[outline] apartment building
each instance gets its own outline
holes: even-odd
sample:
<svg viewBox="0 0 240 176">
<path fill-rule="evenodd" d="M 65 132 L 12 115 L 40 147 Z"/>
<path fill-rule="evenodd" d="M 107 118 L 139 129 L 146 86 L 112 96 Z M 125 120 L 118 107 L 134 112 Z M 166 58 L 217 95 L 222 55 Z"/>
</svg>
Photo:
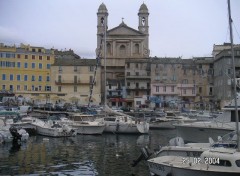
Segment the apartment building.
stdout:
<svg viewBox="0 0 240 176">
<path fill-rule="evenodd" d="M 21 44 L 20 46 L 7 46 L 2 43 L 0 45 L 0 66 L 1 70 L 0 77 L 1 75 L 0 84 L 0 89 L 13 92 L 17 96 L 21 95 L 29 99 L 33 100 L 38 98 L 41 99 L 45 98 L 49 93 L 50 95 L 52 89 L 51 84 L 50 72 L 51 66 L 54 62 L 54 50 L 45 48 Z"/>
<path fill-rule="evenodd" d="M 148 107 L 150 102 L 149 103 L 149 98 L 151 90 L 150 83 L 151 85 L 151 61 L 148 59 L 126 59 L 125 71 L 125 75 L 126 95 L 126 105 L 129 107 L 139 107 L 144 106 Z"/>
<path fill-rule="evenodd" d="M 91 84 L 92 84 L 94 77 L 94 72 L 97 61 L 94 59 L 85 59 L 67 58 L 69 59 L 63 58 L 55 59 L 55 63 L 51 66 L 51 78 L 53 81 L 53 85 L 51 101 L 55 100 L 57 102 L 69 102 L 77 104 L 86 105 L 88 104 L 89 100 Z M 101 85 L 100 72 L 100 66 L 96 72 L 96 78 L 94 84 L 92 95 L 91 104 L 94 105 L 99 105 L 101 101 L 101 94 L 100 89 Z"/>
</svg>

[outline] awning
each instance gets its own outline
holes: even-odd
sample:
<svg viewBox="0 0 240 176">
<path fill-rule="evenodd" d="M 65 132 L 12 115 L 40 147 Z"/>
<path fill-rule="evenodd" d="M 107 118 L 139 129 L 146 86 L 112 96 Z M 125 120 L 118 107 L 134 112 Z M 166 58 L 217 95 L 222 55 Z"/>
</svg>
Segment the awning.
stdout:
<svg viewBox="0 0 240 176">
<path fill-rule="evenodd" d="M 114 102 L 126 102 L 126 99 L 122 98 L 110 98 L 109 101 Z"/>
</svg>

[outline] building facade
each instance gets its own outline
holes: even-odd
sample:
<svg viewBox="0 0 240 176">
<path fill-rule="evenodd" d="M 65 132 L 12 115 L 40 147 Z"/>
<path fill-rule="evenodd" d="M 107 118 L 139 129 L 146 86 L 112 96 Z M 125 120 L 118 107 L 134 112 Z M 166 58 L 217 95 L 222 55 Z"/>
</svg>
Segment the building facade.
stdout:
<svg viewBox="0 0 240 176">
<path fill-rule="evenodd" d="M 94 72 L 97 61 L 94 59 L 89 59 L 61 58 L 56 60 L 52 66 L 51 71 L 51 78 L 53 81 L 52 97 L 51 98 L 52 101 L 61 102 L 67 102 L 74 103 L 80 105 L 88 105 L 90 95 L 90 91 L 94 76 Z M 92 94 L 91 105 L 99 105 L 101 101 L 101 94 L 100 89 L 101 85 L 100 72 L 99 68 L 96 73 L 96 77 L 94 85 Z"/>
<path fill-rule="evenodd" d="M 0 89 L 3 90 L 14 92 L 17 96 L 21 95 L 27 98 L 32 100 L 36 99 L 40 97 L 45 97 L 50 94 L 52 89 L 51 84 L 50 72 L 51 66 L 54 62 L 54 49 L 46 49 L 42 47 L 38 47 L 27 45 L 22 44 L 18 47 L 14 45 L 15 46 L 7 46 L 3 44 L 0 44 L 0 60 L 1 74 L 0 85 L 1 85 Z"/>
<path fill-rule="evenodd" d="M 105 5 L 101 4 L 99 7 L 97 14 L 97 47 L 96 52 L 97 56 L 102 56 L 102 60 L 101 62 L 102 68 L 101 77 L 103 81 L 102 88 L 102 101 L 104 101 L 104 95 L 105 89 L 108 89 L 109 85 L 106 84 L 114 82 L 114 80 L 118 80 L 118 85 L 125 81 L 125 59 L 132 59 L 149 58 L 149 32 L 148 19 L 149 13 L 146 5 L 142 4 L 139 10 L 138 15 L 138 30 L 134 29 L 130 27 L 122 21 L 117 27 L 108 30 L 108 11 Z M 119 92 L 118 98 L 124 99 L 124 90 L 127 88 L 123 88 L 120 90 L 114 90 Z M 112 97 L 108 93 L 108 101 L 110 106 L 111 106 L 117 103 L 111 103 L 115 95 Z M 105 72 L 104 61 L 106 57 L 106 83 L 104 83 L 104 74 Z"/>
</svg>

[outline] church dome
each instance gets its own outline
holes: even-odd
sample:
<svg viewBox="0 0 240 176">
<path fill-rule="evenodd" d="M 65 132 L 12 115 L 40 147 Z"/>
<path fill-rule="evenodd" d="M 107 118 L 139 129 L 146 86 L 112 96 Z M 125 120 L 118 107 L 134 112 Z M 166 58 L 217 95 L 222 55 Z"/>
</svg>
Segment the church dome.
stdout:
<svg viewBox="0 0 240 176">
<path fill-rule="evenodd" d="M 98 11 L 99 12 L 104 13 L 108 12 L 108 11 L 104 3 L 103 3 L 99 6 Z"/>
<path fill-rule="evenodd" d="M 148 8 L 147 8 L 146 4 L 143 3 L 140 7 L 139 12 L 144 12 L 142 13 L 146 12 L 144 13 L 148 12 Z"/>
</svg>

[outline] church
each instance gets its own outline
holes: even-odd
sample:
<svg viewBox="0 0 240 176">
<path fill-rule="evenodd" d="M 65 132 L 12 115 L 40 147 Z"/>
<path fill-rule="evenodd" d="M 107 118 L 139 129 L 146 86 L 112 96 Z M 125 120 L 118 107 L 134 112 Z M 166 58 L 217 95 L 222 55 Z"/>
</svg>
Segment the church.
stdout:
<svg viewBox="0 0 240 176">
<path fill-rule="evenodd" d="M 144 95 L 150 94 L 150 83 L 151 79 L 150 76 L 150 72 L 148 73 L 142 73 L 142 71 L 147 71 L 147 69 L 141 69 L 146 67 L 143 65 L 145 64 L 147 68 L 149 57 L 149 27 L 148 22 L 149 14 L 147 6 L 143 3 L 140 7 L 138 13 L 138 29 L 134 29 L 130 27 L 122 21 L 118 26 L 108 30 L 108 11 L 106 6 L 103 2 L 98 8 L 97 17 L 97 47 L 96 52 L 97 56 L 101 56 L 101 70 L 102 85 L 101 89 L 102 95 L 102 102 L 104 102 L 104 98 L 105 90 L 106 88 L 107 101 L 110 106 L 120 106 L 124 105 L 133 106 L 135 95 L 142 97 L 143 93 Z M 105 78 L 104 75 L 105 70 L 105 66 L 106 66 L 106 83 L 104 83 Z M 136 69 L 131 70 L 131 65 L 137 66 Z M 142 79 L 144 74 L 149 76 L 147 79 Z M 130 73 L 127 69 L 134 71 L 134 73 Z M 141 86 L 142 90 L 139 86 L 144 84 L 147 86 Z M 131 84 L 134 85 L 131 89 Z M 106 58 L 106 65 L 104 63 Z M 141 79 L 138 82 L 138 78 Z"/>
</svg>

